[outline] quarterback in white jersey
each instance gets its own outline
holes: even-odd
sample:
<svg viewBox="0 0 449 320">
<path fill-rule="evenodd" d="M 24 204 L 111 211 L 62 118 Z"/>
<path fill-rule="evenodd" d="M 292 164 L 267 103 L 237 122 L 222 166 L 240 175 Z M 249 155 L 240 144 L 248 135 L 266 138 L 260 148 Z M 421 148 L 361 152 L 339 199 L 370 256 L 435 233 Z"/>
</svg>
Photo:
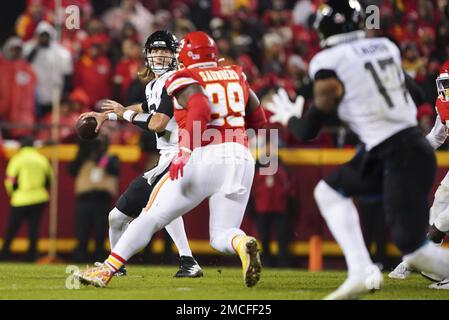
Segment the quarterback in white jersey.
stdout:
<svg viewBox="0 0 449 320">
<path fill-rule="evenodd" d="M 114 101 L 108 99 L 101 108 L 108 113 L 97 113 L 93 112 L 85 113 L 81 117 L 94 116 L 98 122 L 97 131 L 106 119 L 115 120 L 120 117 L 146 130 L 155 131 L 157 147 L 160 151 L 160 157 L 156 166 L 149 171 L 133 180 L 127 189 L 118 200 L 115 207 L 109 214 L 109 238 L 113 249 L 133 219 L 137 218 L 146 205 L 151 194 L 156 193 L 155 186 L 167 171 L 171 161 L 177 153 L 178 147 L 178 126 L 173 116 L 174 108 L 172 100 L 167 94 L 165 87 L 166 80 L 177 69 L 177 62 L 175 56 L 178 44 L 176 38 L 170 33 L 166 31 L 157 31 L 148 37 L 145 46 L 145 54 L 146 70 L 153 78 L 147 85 L 145 90 L 146 98 L 144 103 L 130 106 L 126 108 Z M 185 232 L 182 217 L 172 221 L 166 228 L 178 249 L 180 257 L 180 268 L 174 277 L 199 277 L 203 275 L 202 270 L 192 255 Z M 115 275 L 126 274 L 126 270 L 123 266 Z"/>
<path fill-rule="evenodd" d="M 384 38 L 365 38 L 363 9 L 357 0 L 328 0 L 320 6 L 316 17 L 315 26 L 320 36 L 323 50 L 314 57 L 310 64 L 310 75 L 313 80 L 314 99 L 312 107 L 303 115 L 289 107 L 272 108 L 274 112 L 274 119 L 281 119 L 296 136 L 303 139 L 314 138 L 328 118 L 335 114 L 356 133 L 365 146 L 355 157 L 319 182 L 314 191 L 315 200 L 332 234 L 343 250 L 348 268 L 348 278 L 338 289 L 329 295 L 326 299 L 354 299 L 364 293 L 380 288 L 383 281 L 381 272 L 371 259 L 363 239 L 357 210 L 352 200 L 353 196 L 382 195 L 387 222 L 391 228 L 393 241 L 403 254 L 403 260 L 415 269 L 439 275 L 443 277 L 449 276 L 449 251 L 431 245 L 426 238 L 426 227 L 429 215 L 428 194 L 432 186 L 436 170 L 436 159 L 432 148 L 417 126 L 416 107 L 407 88 L 399 51 L 393 43 Z"/>
</svg>

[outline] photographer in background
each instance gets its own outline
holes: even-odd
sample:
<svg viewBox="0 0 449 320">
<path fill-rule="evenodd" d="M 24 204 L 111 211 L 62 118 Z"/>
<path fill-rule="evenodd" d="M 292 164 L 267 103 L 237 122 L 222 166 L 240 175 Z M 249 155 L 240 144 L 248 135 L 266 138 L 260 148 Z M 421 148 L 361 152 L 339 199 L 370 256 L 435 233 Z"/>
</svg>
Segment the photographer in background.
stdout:
<svg viewBox="0 0 449 320">
<path fill-rule="evenodd" d="M 76 178 L 75 183 L 75 192 L 77 196 L 76 215 L 76 235 L 78 243 L 74 253 L 74 259 L 79 262 L 88 262 L 88 244 L 92 231 L 95 239 L 95 246 L 94 261 L 102 261 L 105 256 L 105 230 L 107 226 L 107 217 L 110 210 L 113 198 L 118 194 L 119 182 L 120 163 L 118 158 L 107 153 L 109 142 L 108 136 L 101 135 L 94 140 L 81 142 L 79 148 L 76 158 L 69 166 L 69 173 Z"/>
</svg>

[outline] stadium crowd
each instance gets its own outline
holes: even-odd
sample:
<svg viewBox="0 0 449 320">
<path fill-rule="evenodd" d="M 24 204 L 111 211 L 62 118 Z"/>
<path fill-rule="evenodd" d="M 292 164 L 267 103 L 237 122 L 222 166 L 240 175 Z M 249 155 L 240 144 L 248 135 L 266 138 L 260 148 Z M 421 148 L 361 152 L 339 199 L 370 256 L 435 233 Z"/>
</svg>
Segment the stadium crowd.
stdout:
<svg viewBox="0 0 449 320">
<path fill-rule="evenodd" d="M 301 94 L 310 102 L 312 94 L 307 71 L 309 61 L 319 49 L 319 39 L 312 26 L 313 13 L 321 0 L 238 0 L 234 1 L 218 0 L 120 0 L 62 0 L 62 9 L 74 4 L 80 8 L 80 28 L 68 29 L 66 25 L 67 15 L 63 9 L 61 15 L 55 15 L 54 0 L 27 0 L 24 12 L 17 18 L 15 26 L 16 35 L 12 36 L 4 43 L 0 61 L 0 120 L 3 138 L 14 139 L 37 132 L 37 138 L 45 142 L 50 140 L 51 109 L 54 102 L 53 87 L 61 91 L 61 121 L 60 138 L 62 142 L 75 142 L 73 123 L 80 113 L 89 110 L 98 110 L 102 99 L 112 98 L 126 105 L 143 100 L 143 85 L 137 77 L 137 71 L 143 66 L 142 47 L 147 35 L 158 29 L 166 29 L 174 32 L 180 40 L 187 32 L 197 29 L 209 32 L 217 41 L 224 63 L 235 63 L 242 65 L 252 87 L 261 99 L 262 104 L 269 102 L 272 94 L 279 87 L 285 87 L 292 99 Z M 380 10 L 380 29 L 368 30 L 372 36 L 381 33 L 396 42 L 402 50 L 404 70 L 418 82 L 423 90 L 418 115 L 423 132 L 431 129 L 435 115 L 433 105 L 436 97 L 435 80 L 439 67 L 449 52 L 449 34 L 448 1 L 405 0 L 365 0 L 365 6 L 375 4 Z M 334 128 L 324 133 L 316 141 L 304 143 L 283 131 L 282 137 L 285 146 L 315 146 L 342 147 L 358 143 L 347 131 Z M 126 124 L 109 123 L 111 143 L 137 144 L 141 133 Z"/>
</svg>

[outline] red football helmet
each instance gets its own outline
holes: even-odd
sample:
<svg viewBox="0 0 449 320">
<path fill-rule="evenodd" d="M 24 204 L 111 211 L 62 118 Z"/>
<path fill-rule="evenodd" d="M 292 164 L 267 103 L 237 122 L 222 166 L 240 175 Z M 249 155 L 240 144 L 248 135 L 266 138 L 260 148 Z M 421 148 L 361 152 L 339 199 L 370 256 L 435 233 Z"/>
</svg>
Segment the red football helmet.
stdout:
<svg viewBox="0 0 449 320">
<path fill-rule="evenodd" d="M 179 47 L 179 53 L 178 60 L 186 67 L 196 64 L 201 63 L 213 62 L 218 63 L 218 49 L 216 44 L 214 40 L 207 34 L 203 32 L 199 31 L 195 31 L 187 34 L 181 41 Z"/>
<path fill-rule="evenodd" d="M 439 75 L 436 80 L 436 83 L 438 94 L 444 102 L 445 101 L 449 101 L 449 60 L 447 60 L 441 67 L 439 73 Z"/>
</svg>

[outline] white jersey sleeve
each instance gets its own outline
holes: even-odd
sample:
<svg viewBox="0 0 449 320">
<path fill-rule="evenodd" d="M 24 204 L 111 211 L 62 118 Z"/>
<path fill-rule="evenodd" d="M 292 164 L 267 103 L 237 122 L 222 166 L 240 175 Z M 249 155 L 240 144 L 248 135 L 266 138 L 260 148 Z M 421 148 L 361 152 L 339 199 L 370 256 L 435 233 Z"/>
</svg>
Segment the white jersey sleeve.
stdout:
<svg viewBox="0 0 449 320">
<path fill-rule="evenodd" d="M 435 150 L 437 150 L 445 141 L 448 135 L 448 128 L 441 122 L 441 118 L 437 115 L 434 126 L 431 131 L 426 137 L 426 138 Z"/>
</svg>

